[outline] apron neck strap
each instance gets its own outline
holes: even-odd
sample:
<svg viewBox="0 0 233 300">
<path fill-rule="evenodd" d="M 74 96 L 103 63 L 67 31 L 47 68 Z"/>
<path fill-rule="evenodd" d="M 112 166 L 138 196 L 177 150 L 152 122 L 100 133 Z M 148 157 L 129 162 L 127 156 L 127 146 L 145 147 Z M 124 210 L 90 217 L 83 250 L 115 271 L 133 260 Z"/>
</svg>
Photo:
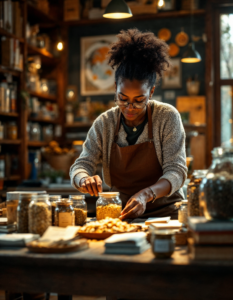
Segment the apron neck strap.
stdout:
<svg viewBox="0 0 233 300">
<path fill-rule="evenodd" d="M 149 140 L 152 141 L 153 141 L 153 136 L 152 119 L 152 115 L 151 106 L 149 102 L 147 105 L 148 122 L 148 132 Z M 118 133 L 120 128 L 121 118 L 121 112 L 119 109 L 119 113 L 118 116 L 116 130 L 115 128 L 114 141 L 116 142 L 118 138 Z"/>
</svg>

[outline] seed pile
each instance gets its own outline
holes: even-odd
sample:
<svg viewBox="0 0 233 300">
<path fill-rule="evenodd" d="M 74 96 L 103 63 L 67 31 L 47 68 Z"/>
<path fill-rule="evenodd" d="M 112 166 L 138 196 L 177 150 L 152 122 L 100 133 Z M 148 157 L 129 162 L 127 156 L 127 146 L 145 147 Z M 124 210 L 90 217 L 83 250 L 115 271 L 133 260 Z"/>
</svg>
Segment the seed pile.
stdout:
<svg viewBox="0 0 233 300">
<path fill-rule="evenodd" d="M 79 225 L 81 226 L 86 222 L 87 218 L 87 211 L 79 208 L 74 208 L 75 214 L 75 225 L 79 226 Z"/>
<path fill-rule="evenodd" d="M 114 204 L 109 204 L 105 206 L 97 206 L 96 211 L 96 216 L 97 220 L 101 220 L 107 218 L 107 217 L 112 218 L 119 218 L 119 217 L 121 214 L 122 207 L 120 205 Z"/>
<path fill-rule="evenodd" d="M 7 214 L 8 224 L 15 224 L 17 221 L 17 212 L 18 200 L 8 200 L 7 203 Z"/>
<path fill-rule="evenodd" d="M 89 223 L 79 229 L 79 232 L 98 233 L 117 233 L 128 232 L 134 230 L 136 231 L 137 227 L 138 226 L 131 225 L 127 223 L 120 220 L 120 219 L 107 218 L 100 221 L 92 222 Z"/>
<path fill-rule="evenodd" d="M 200 216 L 199 196 L 200 191 L 199 187 L 202 179 L 197 179 L 193 182 L 189 183 L 187 191 L 188 207 L 188 215 L 191 216 Z"/>
<path fill-rule="evenodd" d="M 223 171 L 214 176 L 213 178 L 206 178 L 202 180 L 201 188 L 204 193 L 208 213 L 212 218 L 221 219 L 233 219 L 233 176 L 227 172 Z"/>
<path fill-rule="evenodd" d="M 27 199 L 21 200 L 21 201 L 17 208 L 17 232 L 20 233 L 29 233 L 28 226 L 28 213 L 30 201 L 31 199 L 29 198 L 25 198 Z"/>
<path fill-rule="evenodd" d="M 29 232 L 31 233 L 43 235 L 43 234 L 51 224 L 51 212 L 50 208 L 47 204 L 42 202 L 37 202 L 39 203 L 32 203 L 34 204 L 29 207 Z"/>
</svg>

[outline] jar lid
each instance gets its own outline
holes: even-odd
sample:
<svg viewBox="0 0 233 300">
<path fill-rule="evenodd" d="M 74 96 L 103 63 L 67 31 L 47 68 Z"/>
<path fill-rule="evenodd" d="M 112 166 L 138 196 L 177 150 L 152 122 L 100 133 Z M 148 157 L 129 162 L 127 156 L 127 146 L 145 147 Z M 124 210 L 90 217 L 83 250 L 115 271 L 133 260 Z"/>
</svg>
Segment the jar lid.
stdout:
<svg viewBox="0 0 233 300">
<path fill-rule="evenodd" d="M 117 192 L 103 192 L 99 193 L 99 195 L 100 197 L 109 198 L 120 196 L 118 195 L 121 193 Z"/>
<path fill-rule="evenodd" d="M 85 200 L 85 195 L 70 195 L 69 198 L 70 200 L 75 201 Z"/>
<path fill-rule="evenodd" d="M 154 232 L 157 237 L 161 236 L 165 237 L 164 236 L 170 237 L 175 235 L 175 231 L 173 230 L 167 230 L 163 229 L 165 230 L 155 230 Z"/>
<path fill-rule="evenodd" d="M 181 203 L 183 205 L 187 205 L 188 204 L 188 200 L 182 200 Z"/>
<path fill-rule="evenodd" d="M 61 195 L 49 195 L 49 201 L 53 202 L 57 201 L 61 199 Z"/>
<path fill-rule="evenodd" d="M 29 191 L 31 192 L 27 191 L 14 191 L 10 192 L 7 192 L 7 200 L 19 200 L 20 196 L 20 195 L 24 194 L 22 195 L 33 195 L 46 194 L 46 191 Z"/>
<path fill-rule="evenodd" d="M 55 203 L 59 206 L 68 206 L 73 204 L 73 202 L 68 198 L 62 198 L 60 199 Z"/>
</svg>

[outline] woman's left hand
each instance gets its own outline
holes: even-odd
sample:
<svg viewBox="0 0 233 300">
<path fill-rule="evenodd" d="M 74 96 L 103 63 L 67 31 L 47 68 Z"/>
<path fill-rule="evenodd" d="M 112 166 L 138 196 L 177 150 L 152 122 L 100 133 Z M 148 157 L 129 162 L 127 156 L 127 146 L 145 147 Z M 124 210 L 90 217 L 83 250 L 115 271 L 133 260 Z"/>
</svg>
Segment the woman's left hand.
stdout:
<svg viewBox="0 0 233 300">
<path fill-rule="evenodd" d="M 148 188 L 146 188 L 137 193 L 129 199 L 125 207 L 121 213 L 121 215 L 120 219 L 122 220 L 127 219 L 131 219 L 136 218 L 140 216 L 144 213 L 146 209 L 146 205 L 148 201 L 150 201 L 153 197 L 152 191 Z"/>
</svg>

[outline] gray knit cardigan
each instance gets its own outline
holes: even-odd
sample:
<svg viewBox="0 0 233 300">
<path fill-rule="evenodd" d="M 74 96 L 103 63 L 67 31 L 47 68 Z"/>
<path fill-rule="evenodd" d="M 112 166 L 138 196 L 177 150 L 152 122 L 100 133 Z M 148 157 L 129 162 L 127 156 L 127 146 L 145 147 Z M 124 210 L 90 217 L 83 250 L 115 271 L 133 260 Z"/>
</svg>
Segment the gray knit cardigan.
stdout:
<svg viewBox="0 0 233 300">
<path fill-rule="evenodd" d="M 150 100 L 152 111 L 153 135 L 154 143 L 158 159 L 163 171 L 163 175 L 161 178 L 167 179 L 170 183 L 172 188 L 169 196 L 180 189 L 184 183 L 187 173 L 185 147 L 185 134 L 179 113 L 173 106 L 153 100 Z M 119 107 L 114 107 L 99 116 L 94 122 L 87 135 L 86 141 L 83 145 L 83 150 L 80 156 L 70 168 L 70 176 L 72 185 L 78 189 L 80 188 L 79 183 L 83 177 L 95 175 L 97 165 L 102 162 L 103 168 L 103 176 L 106 184 L 111 188 L 110 168 L 110 159 L 111 147 L 114 140 L 114 134 L 117 123 L 117 119 L 119 111 Z M 118 136 L 117 144 L 121 147 L 129 146 L 126 139 L 127 135 L 121 124 Z M 148 122 L 135 144 L 139 144 L 148 141 Z"/>
</svg>

